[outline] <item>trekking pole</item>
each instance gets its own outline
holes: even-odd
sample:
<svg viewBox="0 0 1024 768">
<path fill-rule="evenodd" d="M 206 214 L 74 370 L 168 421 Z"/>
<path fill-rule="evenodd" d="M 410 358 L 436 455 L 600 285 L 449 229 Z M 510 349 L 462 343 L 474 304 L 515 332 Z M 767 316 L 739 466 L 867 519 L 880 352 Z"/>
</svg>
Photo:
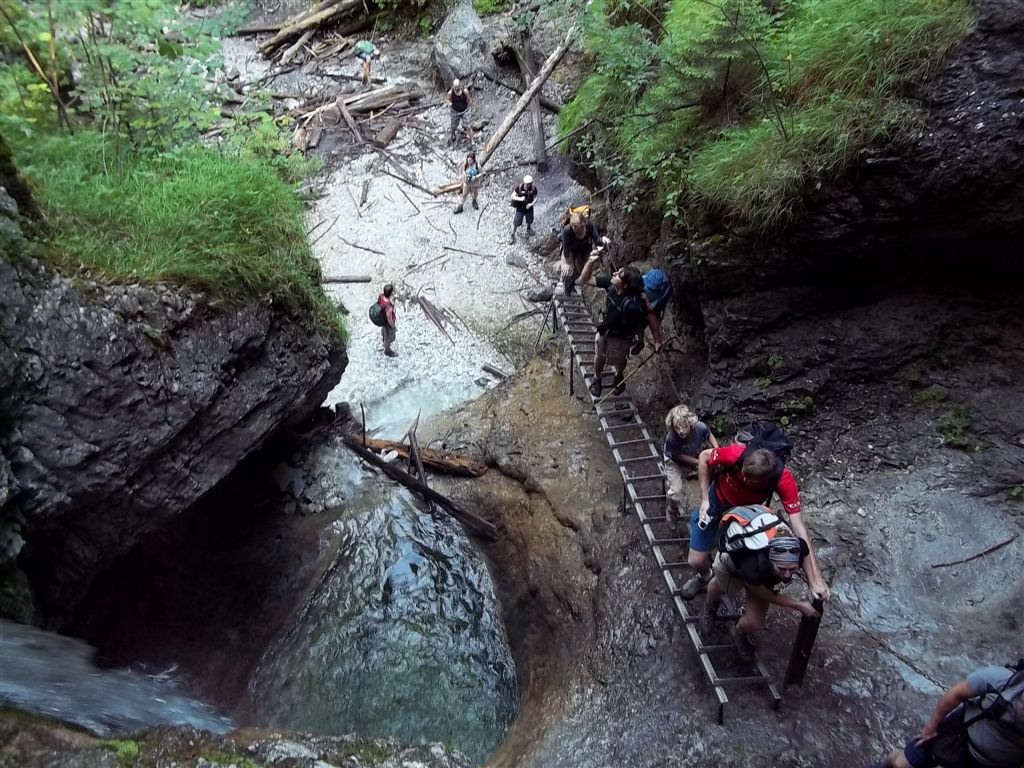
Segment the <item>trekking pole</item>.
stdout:
<svg viewBox="0 0 1024 768">
<path fill-rule="evenodd" d="M 660 352 L 652 351 L 649 355 L 636 366 L 633 371 L 626 375 L 618 385 L 612 387 L 610 391 L 599 399 L 595 404 L 595 408 L 603 403 L 606 399 L 612 395 L 618 386 L 622 386 L 648 362 Z M 674 336 L 662 343 L 662 352 L 676 337 Z"/>
</svg>

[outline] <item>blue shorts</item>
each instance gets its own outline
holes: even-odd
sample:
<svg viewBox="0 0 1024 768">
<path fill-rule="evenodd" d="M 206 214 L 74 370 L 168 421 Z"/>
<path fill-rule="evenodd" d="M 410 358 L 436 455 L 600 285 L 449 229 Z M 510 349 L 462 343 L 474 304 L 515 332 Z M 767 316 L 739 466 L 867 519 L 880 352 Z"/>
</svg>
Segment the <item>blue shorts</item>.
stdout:
<svg viewBox="0 0 1024 768">
<path fill-rule="evenodd" d="M 969 768 L 978 764 L 969 751 L 968 743 L 963 725 L 964 721 L 964 710 L 961 705 L 944 718 L 938 729 L 936 739 L 922 746 L 916 745 L 916 738 L 909 741 L 904 748 L 903 753 L 908 763 L 914 768 L 933 768 L 939 765 L 937 758 L 932 752 L 937 742 L 943 741 L 942 753 L 944 758 L 955 756 L 956 764 L 965 768 Z"/>
<path fill-rule="evenodd" d="M 710 482 L 708 490 L 709 502 L 709 508 L 708 512 L 711 518 L 711 522 L 706 529 L 702 530 L 698 527 L 699 509 L 695 509 L 691 515 L 689 548 L 704 552 L 709 552 L 717 548 L 719 523 L 724 512 L 721 505 L 714 482 Z"/>
</svg>

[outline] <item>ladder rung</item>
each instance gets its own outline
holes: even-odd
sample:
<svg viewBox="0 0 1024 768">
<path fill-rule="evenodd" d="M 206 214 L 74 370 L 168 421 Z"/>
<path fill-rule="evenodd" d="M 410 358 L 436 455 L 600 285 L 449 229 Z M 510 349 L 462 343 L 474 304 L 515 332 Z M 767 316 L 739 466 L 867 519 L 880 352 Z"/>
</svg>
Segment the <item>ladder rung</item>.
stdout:
<svg viewBox="0 0 1024 768">
<path fill-rule="evenodd" d="M 612 442 L 609 435 L 609 440 L 608 440 L 610 447 L 618 447 L 628 445 L 642 444 L 643 443 L 650 444 L 650 441 L 646 438 L 642 438 Z"/>
<path fill-rule="evenodd" d="M 626 458 L 620 459 L 616 462 L 619 464 L 633 463 L 639 461 L 649 461 L 660 460 L 660 456 L 655 456 L 650 456 L 640 457 Z"/>
<path fill-rule="evenodd" d="M 668 497 L 664 494 L 657 494 L 655 495 L 638 495 L 633 497 L 633 501 L 651 501 L 655 500 L 664 499 Z"/>
<path fill-rule="evenodd" d="M 643 422 L 638 421 L 629 423 L 617 425 L 609 425 L 602 423 L 602 429 L 606 432 L 625 429 L 645 429 L 645 426 Z"/>
<path fill-rule="evenodd" d="M 660 566 L 665 569 L 674 568 L 693 568 L 687 561 L 667 561 Z"/>
<path fill-rule="evenodd" d="M 657 538 L 651 541 L 651 545 L 661 546 L 678 545 L 688 543 L 689 538 L 685 537 L 681 537 L 679 538 L 667 538 L 659 539 Z"/>
<path fill-rule="evenodd" d="M 626 483 L 637 481 L 648 481 L 658 479 L 665 479 L 665 474 L 657 474 L 634 476 L 627 476 L 623 478 Z"/>
<path fill-rule="evenodd" d="M 714 684 L 729 683 L 746 683 L 767 682 L 767 679 L 761 675 L 755 676 L 717 677 L 713 682 Z"/>
</svg>

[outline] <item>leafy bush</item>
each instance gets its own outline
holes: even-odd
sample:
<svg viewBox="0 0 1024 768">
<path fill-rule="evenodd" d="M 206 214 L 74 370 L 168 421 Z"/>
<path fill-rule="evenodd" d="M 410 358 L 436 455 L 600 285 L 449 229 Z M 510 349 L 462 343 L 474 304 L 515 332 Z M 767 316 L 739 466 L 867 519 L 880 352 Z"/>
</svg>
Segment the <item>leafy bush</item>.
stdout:
<svg viewBox="0 0 1024 768">
<path fill-rule="evenodd" d="M 880 138 L 898 135 L 915 125 L 915 112 L 902 95 L 907 85 L 928 75 L 967 31 L 972 16 L 967 0 L 812 0 L 766 3 L 761 0 L 594 0 L 587 21 L 587 42 L 595 70 L 559 117 L 562 137 L 593 120 L 592 134 L 579 145 L 585 157 L 602 166 L 623 189 L 643 178 L 652 180 L 665 213 L 676 216 L 689 204 L 766 227 L 787 219 L 807 181 L 836 174 L 860 148 Z"/>
<path fill-rule="evenodd" d="M 81 132 L 73 136 L 39 137 L 14 146 L 16 161 L 33 186 L 54 230 L 47 257 L 62 273 L 81 273 L 107 281 L 166 281 L 230 299 L 253 295 L 272 297 L 294 307 L 314 310 L 323 321 L 338 322 L 319 285 L 319 267 L 310 254 L 300 201 L 271 168 L 255 158 L 213 148 L 195 147 L 170 154 L 119 160 L 110 140 L 95 132 Z"/>
<path fill-rule="evenodd" d="M 476 11 L 480 14 L 488 14 L 495 13 L 504 9 L 507 6 L 505 0 L 473 0 L 473 5 Z"/>
</svg>

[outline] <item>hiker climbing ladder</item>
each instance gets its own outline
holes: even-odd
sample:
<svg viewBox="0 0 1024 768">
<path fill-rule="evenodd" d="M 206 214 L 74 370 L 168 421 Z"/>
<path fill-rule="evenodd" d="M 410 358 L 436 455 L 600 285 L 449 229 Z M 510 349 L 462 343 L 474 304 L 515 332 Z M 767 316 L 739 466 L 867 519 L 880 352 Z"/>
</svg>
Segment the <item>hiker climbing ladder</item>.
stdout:
<svg viewBox="0 0 1024 768">
<path fill-rule="evenodd" d="M 737 671 L 738 660 L 732 641 L 704 641 L 697 630 L 699 614 L 681 597 L 675 574 L 689 569 L 687 562 L 688 537 L 681 537 L 670 532 L 664 512 L 667 482 L 662 465 L 662 453 L 642 419 L 636 406 L 627 394 L 617 395 L 609 389 L 613 385 L 614 373 L 610 368 L 602 374 L 602 386 L 610 394 L 595 398 L 588 388 L 594 377 L 595 343 L 596 328 L 590 311 L 582 296 L 555 295 L 552 300 L 551 316 L 554 330 L 564 329 L 570 348 L 569 385 L 571 394 L 576 395 L 578 375 L 584 396 L 593 402 L 600 425 L 623 481 L 623 509 L 633 508 L 680 617 L 718 700 L 718 722 L 723 723 L 728 699 L 725 687 L 740 684 L 764 685 L 768 689 L 773 707 L 778 708 L 781 696 L 761 660 L 756 657 L 753 664 Z M 737 620 L 738 613 L 719 613 L 719 620 Z"/>
</svg>

